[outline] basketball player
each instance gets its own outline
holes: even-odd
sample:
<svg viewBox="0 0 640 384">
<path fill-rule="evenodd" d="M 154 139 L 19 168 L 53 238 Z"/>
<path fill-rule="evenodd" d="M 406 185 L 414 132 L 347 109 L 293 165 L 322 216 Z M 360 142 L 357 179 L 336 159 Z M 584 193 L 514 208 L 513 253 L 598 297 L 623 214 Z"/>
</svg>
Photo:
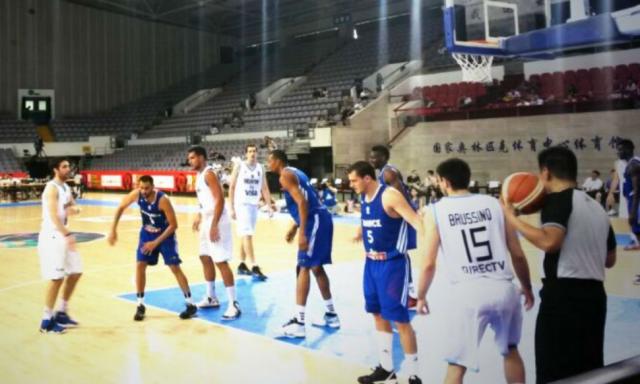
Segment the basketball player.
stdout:
<svg viewBox="0 0 640 384">
<path fill-rule="evenodd" d="M 423 236 L 424 228 L 421 218 L 409 204 L 401 192 L 378 182 L 372 165 L 363 160 L 352 165 L 348 170 L 350 185 L 356 193 L 361 195 L 361 228 L 364 234 L 363 240 L 366 256 L 363 284 L 365 300 L 365 310 L 373 315 L 378 343 L 379 364 L 372 373 L 358 378 L 358 383 L 397 383 L 392 360 L 392 341 L 393 337 L 391 321 L 396 324 L 406 361 L 410 384 L 419 384 L 417 346 L 415 333 L 410 322 L 407 300 L 409 265 L 407 252 L 408 242 L 408 225 L 414 226 Z"/>
<path fill-rule="evenodd" d="M 201 308 L 218 308 L 220 304 L 215 292 L 215 284 L 216 266 L 220 273 L 227 292 L 228 300 L 228 307 L 222 317 L 223 320 L 234 320 L 240 318 L 241 310 L 236 298 L 234 275 L 228 263 L 232 257 L 232 241 L 231 224 L 226 210 L 223 191 L 218 179 L 211 166 L 206 164 L 206 151 L 203 147 L 197 146 L 188 149 L 188 161 L 193 170 L 198 172 L 196 180 L 196 192 L 200 207 L 200 211 L 193 225 L 193 230 L 199 233 L 199 239 L 200 243 L 199 252 L 207 287 L 206 296 L 197 305 Z"/>
<path fill-rule="evenodd" d="M 625 163 L 626 165 L 623 171 L 618 174 L 621 176 L 621 196 L 624 196 L 627 206 L 621 206 L 618 211 L 623 212 L 626 208 L 628 222 L 633 235 L 631 243 L 624 247 L 624 250 L 640 250 L 640 244 L 637 237 L 640 236 L 640 224 L 638 215 L 640 188 L 639 182 L 640 170 L 640 157 L 634 155 L 634 145 L 632 141 L 628 139 L 620 139 L 616 145 L 618 157 L 620 161 Z"/>
<path fill-rule="evenodd" d="M 412 200 L 409 189 L 403 180 L 401 172 L 395 167 L 389 164 L 390 153 L 387 147 L 382 145 L 376 145 L 371 148 L 369 160 L 370 164 L 378 171 L 378 182 L 383 185 L 392 187 L 401 192 L 405 197 L 408 202 L 416 211 L 418 207 L 412 205 Z M 413 284 L 411 262 L 409 257 L 409 304 L 410 309 L 415 309 L 416 299 L 415 288 Z M 408 251 L 413 250 L 417 248 L 417 238 L 415 229 L 412 227 L 408 227 Z M 360 240 L 362 235 L 359 231 L 356 240 Z"/>
<path fill-rule="evenodd" d="M 180 267 L 181 260 L 178 253 L 178 247 L 175 232 L 178 226 L 174 210 L 170 201 L 164 192 L 155 189 L 152 176 L 145 175 L 138 178 L 138 188 L 133 190 L 123 198 L 117 209 L 108 239 L 108 243 L 112 246 L 117 242 L 117 227 L 120 219 L 125 210 L 133 203 L 137 203 L 140 209 L 142 224 L 139 237 L 139 242 L 136 253 L 136 286 L 137 306 L 133 321 L 141 321 L 145 318 L 144 294 L 146 282 L 146 269 L 148 265 L 155 266 L 158 262 L 159 254 L 161 254 L 165 263 L 174 275 L 185 297 L 186 309 L 178 315 L 182 319 L 188 319 L 196 316 L 197 308 L 192 302 L 190 288 L 186 277 Z"/>
<path fill-rule="evenodd" d="M 538 228 L 516 217 L 513 207 L 506 205 L 505 218 L 519 233 L 536 247 L 544 251 L 542 288 L 540 292 L 541 302 L 536 322 L 535 339 L 536 375 L 538 384 L 551 382 L 592 370 L 603 366 L 603 351 L 607 298 L 604 286 L 605 268 L 611 268 L 616 262 L 616 240 L 607 214 L 602 206 L 584 192 L 576 189 L 578 166 L 575 154 L 568 148 L 558 146 L 547 148 L 538 154 L 540 177 L 547 193 L 541 213 L 542 226 Z"/>
<path fill-rule="evenodd" d="M 75 236 L 67 229 L 67 216 L 79 213 L 69 187 L 66 182 L 71 172 L 69 163 L 65 158 L 52 162 L 53 179 L 46 184 L 42 196 L 42 219 L 41 228 L 38 239 L 38 252 L 42 277 L 49 281 L 46 291 L 44 312 L 40 328 L 40 332 L 64 333 L 65 328 L 77 326 L 77 322 L 68 316 L 68 302 L 82 273 L 82 265 L 80 256 L 76 249 Z M 55 315 L 53 309 L 61 287 L 63 287 L 60 305 Z"/>
<path fill-rule="evenodd" d="M 240 161 L 232 171 L 229 194 L 231 218 L 236 221 L 236 230 L 239 237 L 241 237 L 240 258 L 241 262 L 238 267 L 238 275 L 251 275 L 255 278 L 263 281 L 267 278 L 256 263 L 255 259 L 252 239 L 255 232 L 260 199 L 261 196 L 267 205 L 270 215 L 272 215 L 271 198 L 263 167 L 257 163 L 257 146 L 253 144 L 248 144 L 245 149 L 246 161 Z M 244 261 L 248 258 L 251 268 L 248 268 Z"/>
<path fill-rule="evenodd" d="M 504 372 L 507 383 L 525 383 L 524 365 L 517 348 L 521 336 L 522 316 L 518 288 L 512 283 L 513 275 L 511 263 L 519 280 L 527 311 L 532 308 L 534 302 L 528 264 L 514 228 L 505 222 L 503 210 L 498 200 L 488 195 L 471 194 L 468 189 L 471 173 L 468 164 L 462 160 L 453 158 L 442 162 L 436 169 L 439 188 L 446 195 L 439 202 L 432 204 L 425 217 L 427 254 L 419 282 L 417 311 L 422 314 L 428 314 L 426 295 L 434 277 L 437 256 L 451 284 L 449 291 L 447 314 L 448 333 L 446 359 L 448 366 L 445 384 L 462 383 L 467 369 L 478 371 L 478 347 L 488 324 L 493 329 L 497 346 L 504 359 Z"/>
<path fill-rule="evenodd" d="M 297 308 L 296 316 L 282 326 L 282 336 L 296 338 L 302 338 L 306 337 L 305 326 L 305 317 L 306 305 L 310 287 L 310 270 L 314 274 L 318 287 L 325 302 L 326 310 L 324 317 L 325 325 L 331 328 L 340 328 L 340 322 L 335 310 L 330 289 L 330 281 L 322 265 L 331 264 L 331 258 L 333 231 L 333 224 L 331 215 L 319 201 L 314 188 L 310 185 L 308 177 L 301 171 L 295 168 L 287 166 L 288 160 L 285 152 L 281 150 L 272 150 L 268 158 L 268 166 L 271 172 L 278 174 L 288 210 L 295 222 L 286 235 L 286 241 L 291 243 L 298 233 L 298 249 L 296 299 Z"/>
</svg>

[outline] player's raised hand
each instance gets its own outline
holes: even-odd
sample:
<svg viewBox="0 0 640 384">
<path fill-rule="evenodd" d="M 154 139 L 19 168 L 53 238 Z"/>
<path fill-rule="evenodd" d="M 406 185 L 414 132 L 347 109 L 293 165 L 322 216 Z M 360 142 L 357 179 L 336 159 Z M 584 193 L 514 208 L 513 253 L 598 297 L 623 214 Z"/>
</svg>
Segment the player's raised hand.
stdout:
<svg viewBox="0 0 640 384">
<path fill-rule="evenodd" d="M 108 236 L 107 239 L 108 244 L 111 246 L 115 245 L 115 244 L 117 241 L 117 232 L 113 231 L 111 231 Z"/>
<path fill-rule="evenodd" d="M 426 299 L 418 299 L 416 305 L 416 310 L 418 314 L 425 315 L 429 314 L 430 312 Z"/>
<path fill-rule="evenodd" d="M 535 302 L 535 297 L 533 294 L 532 290 L 529 288 L 522 288 L 522 294 L 524 297 L 524 306 L 527 311 L 529 311 L 533 306 Z"/>
</svg>

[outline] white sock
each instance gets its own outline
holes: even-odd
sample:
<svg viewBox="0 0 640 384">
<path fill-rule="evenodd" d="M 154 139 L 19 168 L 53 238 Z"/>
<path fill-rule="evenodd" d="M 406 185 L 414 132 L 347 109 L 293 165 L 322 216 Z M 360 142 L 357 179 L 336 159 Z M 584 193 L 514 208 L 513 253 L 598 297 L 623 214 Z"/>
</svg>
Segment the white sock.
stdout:
<svg viewBox="0 0 640 384">
<path fill-rule="evenodd" d="M 305 321 L 305 306 L 301 305 L 296 305 L 296 317 L 299 322 L 304 323 Z"/>
<path fill-rule="evenodd" d="M 327 311 L 327 312 L 334 313 L 335 313 L 335 308 L 332 299 L 327 299 L 326 301 L 325 299 L 325 304 Z"/>
<path fill-rule="evenodd" d="M 394 334 L 380 331 L 377 331 L 376 334 L 378 351 L 379 355 L 380 364 L 385 370 L 389 371 L 393 371 L 392 348 L 393 335 Z"/>
<path fill-rule="evenodd" d="M 206 284 L 207 293 L 207 297 L 212 298 L 216 298 L 215 285 L 215 281 L 207 281 Z"/>
<path fill-rule="evenodd" d="M 43 320 L 50 320 L 53 316 L 53 311 L 51 308 L 45 307 L 43 313 Z"/>
<path fill-rule="evenodd" d="M 226 287 L 229 303 L 230 308 L 236 300 L 236 295 L 235 286 L 228 286 L 230 287 Z"/>
<path fill-rule="evenodd" d="M 186 305 L 187 304 L 192 304 L 192 301 L 191 292 L 189 292 L 184 294 L 185 298 Z"/>
<path fill-rule="evenodd" d="M 138 297 L 137 300 L 137 304 L 139 305 L 143 305 L 144 303 L 144 298 L 142 297 Z"/>
<path fill-rule="evenodd" d="M 405 357 L 405 365 L 407 372 L 408 376 L 419 376 L 418 373 L 418 358 L 417 354 L 406 354 Z"/>
<path fill-rule="evenodd" d="M 59 312 L 64 312 L 66 313 L 68 309 L 68 301 L 61 299 L 58 309 Z"/>
</svg>

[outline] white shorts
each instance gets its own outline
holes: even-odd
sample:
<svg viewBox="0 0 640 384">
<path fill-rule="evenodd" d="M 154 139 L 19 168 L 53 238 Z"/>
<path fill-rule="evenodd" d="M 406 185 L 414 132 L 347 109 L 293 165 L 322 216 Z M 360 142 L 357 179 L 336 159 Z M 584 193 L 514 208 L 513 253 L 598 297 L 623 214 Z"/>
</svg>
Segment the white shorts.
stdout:
<svg viewBox="0 0 640 384">
<path fill-rule="evenodd" d="M 80 256 L 77 251 L 68 251 L 64 236 L 60 233 L 56 231 L 54 232 L 40 232 L 38 239 L 38 244 L 37 249 L 39 257 L 42 277 L 46 280 L 58 280 L 63 278 L 68 275 L 73 274 L 82 273 L 83 270 Z"/>
<path fill-rule="evenodd" d="M 238 236 L 253 236 L 255 232 L 256 225 L 258 213 L 258 206 L 253 204 L 248 204 L 240 203 L 235 206 L 236 218 L 236 232 Z"/>
<path fill-rule="evenodd" d="M 216 242 L 211 242 L 209 234 L 213 216 L 209 215 L 203 215 L 201 222 L 199 234 L 199 255 L 204 256 L 210 256 L 215 263 L 229 261 L 232 259 L 233 251 L 233 243 L 230 219 L 229 218 L 226 210 L 222 215 L 218 224 L 219 229 L 220 239 Z"/>
<path fill-rule="evenodd" d="M 457 284 L 452 288 L 451 305 L 448 312 L 448 343 L 446 355 L 446 361 L 475 371 L 479 371 L 478 360 L 478 348 L 487 326 L 490 325 L 495 334 L 495 342 L 500 352 L 504 357 L 509 351 L 509 347 L 516 346 L 520 343 L 522 324 L 522 313 L 519 293 L 517 287 L 509 281 L 481 278 L 473 281 Z"/>
</svg>

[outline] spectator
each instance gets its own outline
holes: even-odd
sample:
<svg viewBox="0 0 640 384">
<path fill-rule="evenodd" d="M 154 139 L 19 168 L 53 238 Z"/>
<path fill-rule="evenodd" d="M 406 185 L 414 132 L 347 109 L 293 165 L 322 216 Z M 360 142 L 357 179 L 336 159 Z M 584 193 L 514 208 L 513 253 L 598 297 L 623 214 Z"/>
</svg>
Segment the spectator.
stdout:
<svg viewBox="0 0 640 384">
<path fill-rule="evenodd" d="M 615 169 L 611 169 L 610 174 L 604 186 L 605 190 L 605 194 L 607 197 L 610 193 L 613 198 L 611 204 L 605 203 L 605 208 L 607 211 L 609 216 L 616 216 L 617 212 L 615 209 L 615 203 L 619 203 L 619 192 L 615 191 L 612 195 L 611 193 L 611 189 L 613 181 L 617 178 L 617 174 Z M 616 186 L 614 184 L 614 189 L 617 190 Z"/>
<path fill-rule="evenodd" d="M 332 215 L 337 215 L 338 209 L 337 198 L 336 198 L 338 190 L 332 184 L 328 179 L 323 179 L 319 189 L 320 200 L 327 208 Z"/>
<path fill-rule="evenodd" d="M 329 92 L 327 88 L 328 87 L 322 87 L 321 92 L 321 97 L 323 98 L 327 98 L 329 96 Z"/>
<path fill-rule="evenodd" d="M 467 96 L 461 96 L 459 100 L 458 105 L 460 109 L 471 107 L 473 103 L 473 99 L 471 97 Z"/>
<path fill-rule="evenodd" d="M 582 188 L 586 193 L 597 201 L 602 203 L 603 194 L 604 188 L 604 184 L 600 177 L 600 172 L 596 170 L 593 170 L 590 177 L 585 180 L 582 186 Z"/>
<path fill-rule="evenodd" d="M 417 170 L 413 169 L 409 175 L 407 177 L 406 182 L 409 187 L 413 187 L 421 185 L 420 184 L 420 178 L 417 172 Z"/>
<path fill-rule="evenodd" d="M 363 88 L 359 95 L 361 100 L 366 101 L 370 99 L 373 93 L 367 88 Z"/>
<path fill-rule="evenodd" d="M 637 97 L 638 91 L 638 87 L 636 83 L 635 83 L 633 79 L 629 79 L 627 83 L 622 91 L 622 96 L 625 98 L 630 98 Z"/>
<path fill-rule="evenodd" d="M 250 109 L 254 109 L 256 107 L 257 103 L 257 98 L 255 93 L 251 93 L 249 96 L 249 107 Z"/>
<path fill-rule="evenodd" d="M 381 73 L 379 71 L 376 76 L 376 90 L 378 93 L 382 91 L 384 86 L 384 79 Z"/>
<path fill-rule="evenodd" d="M 269 152 L 270 152 L 279 148 L 275 140 L 272 138 L 268 136 L 265 136 L 264 139 L 262 147 L 265 148 L 267 148 Z"/>
</svg>

